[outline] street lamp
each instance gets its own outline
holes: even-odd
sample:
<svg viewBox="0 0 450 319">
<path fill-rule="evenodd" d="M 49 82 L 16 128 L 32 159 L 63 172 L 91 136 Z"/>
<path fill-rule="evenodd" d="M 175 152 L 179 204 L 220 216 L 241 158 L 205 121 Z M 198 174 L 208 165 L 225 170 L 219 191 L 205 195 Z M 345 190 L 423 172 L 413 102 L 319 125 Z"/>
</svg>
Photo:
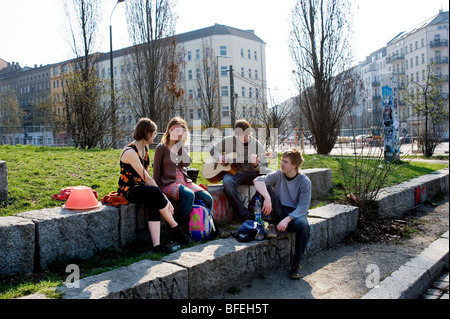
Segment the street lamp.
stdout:
<svg viewBox="0 0 450 319">
<path fill-rule="evenodd" d="M 112 37 L 112 16 L 116 7 L 118 3 L 124 2 L 126 0 L 118 0 L 113 9 L 110 18 L 110 29 L 109 27 L 110 33 L 110 68 L 111 90 L 111 108 L 112 130 L 112 144 L 113 148 L 117 147 L 116 142 L 117 144 L 117 130 L 116 107 L 115 103 L 114 84 L 114 77 L 113 60 Z"/>
</svg>

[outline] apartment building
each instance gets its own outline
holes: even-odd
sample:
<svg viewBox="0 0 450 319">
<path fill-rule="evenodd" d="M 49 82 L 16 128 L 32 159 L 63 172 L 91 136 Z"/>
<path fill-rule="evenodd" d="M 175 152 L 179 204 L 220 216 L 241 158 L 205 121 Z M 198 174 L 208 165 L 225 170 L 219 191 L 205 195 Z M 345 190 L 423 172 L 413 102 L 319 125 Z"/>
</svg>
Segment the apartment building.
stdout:
<svg viewBox="0 0 450 319">
<path fill-rule="evenodd" d="M 449 12 L 440 11 L 438 14 L 430 18 L 408 31 L 402 32 L 388 42 L 386 47 L 387 55 L 386 62 L 388 65 L 388 72 L 391 72 L 398 77 L 399 89 L 400 97 L 399 110 L 400 130 L 404 133 L 410 131 L 411 122 L 417 121 L 417 116 L 414 115 L 411 105 L 404 104 L 403 97 L 408 89 L 407 84 L 414 81 L 421 83 L 426 79 L 427 71 L 427 67 L 432 63 L 437 75 L 443 79 L 445 84 L 441 86 L 442 95 L 446 98 L 448 107 L 449 87 L 448 83 L 449 77 L 449 50 L 448 46 L 449 32 Z"/>
<path fill-rule="evenodd" d="M 203 76 L 202 72 L 208 71 L 202 69 L 200 65 L 205 54 L 210 56 L 211 61 L 210 66 L 217 69 L 209 71 L 218 75 L 218 87 L 220 99 L 219 103 L 220 107 L 219 118 L 221 130 L 224 134 L 226 128 L 232 127 L 232 116 L 234 111 L 234 119 L 245 118 L 257 126 L 261 108 L 267 106 L 266 85 L 266 65 L 265 42 L 255 34 L 253 30 L 243 30 L 218 24 L 209 27 L 177 35 L 176 37 L 179 48 L 184 54 L 184 65 L 181 77 L 184 81 L 183 87 L 185 92 L 185 104 L 188 110 L 186 117 L 192 127 L 194 134 L 199 134 L 204 127 L 199 88 L 199 79 Z"/>
</svg>

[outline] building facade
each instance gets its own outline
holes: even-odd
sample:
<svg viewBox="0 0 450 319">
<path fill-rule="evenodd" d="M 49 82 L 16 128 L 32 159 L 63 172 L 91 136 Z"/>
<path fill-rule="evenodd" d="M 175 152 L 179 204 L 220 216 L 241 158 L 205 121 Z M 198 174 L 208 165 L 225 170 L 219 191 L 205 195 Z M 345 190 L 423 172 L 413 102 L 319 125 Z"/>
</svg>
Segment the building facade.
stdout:
<svg viewBox="0 0 450 319">
<path fill-rule="evenodd" d="M 449 50 L 448 46 L 449 32 L 449 12 L 440 11 L 439 13 L 420 24 L 411 30 L 401 33 L 386 44 L 388 72 L 391 72 L 398 77 L 399 93 L 399 109 L 400 131 L 405 134 L 411 131 L 411 124 L 419 120 L 413 111 L 412 106 L 405 103 L 405 96 L 411 88 L 410 83 L 424 83 L 427 78 L 428 68 L 431 66 L 436 74 L 443 80 L 440 88 L 443 96 L 447 103 L 447 111 L 448 109 L 449 87 Z"/>
</svg>

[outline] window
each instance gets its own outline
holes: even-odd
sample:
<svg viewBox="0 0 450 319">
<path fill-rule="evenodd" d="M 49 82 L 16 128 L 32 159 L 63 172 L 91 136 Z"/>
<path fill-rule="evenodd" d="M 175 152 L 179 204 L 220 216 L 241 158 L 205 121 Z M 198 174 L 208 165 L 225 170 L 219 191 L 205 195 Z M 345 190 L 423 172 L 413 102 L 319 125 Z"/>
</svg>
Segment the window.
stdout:
<svg viewBox="0 0 450 319">
<path fill-rule="evenodd" d="M 228 86 L 221 86 L 221 96 L 229 96 L 228 90 Z"/>
<path fill-rule="evenodd" d="M 242 87 L 241 96 L 244 97 L 245 97 L 245 87 L 244 86 Z"/>
<path fill-rule="evenodd" d="M 253 96 L 252 89 L 250 86 L 249 91 L 249 97 L 252 98 Z"/>
<path fill-rule="evenodd" d="M 422 54 L 422 64 L 425 64 L 425 54 Z"/>
<path fill-rule="evenodd" d="M 418 47 L 418 42 L 416 40 L 415 44 L 415 48 L 417 51 Z"/>
<path fill-rule="evenodd" d="M 189 119 L 192 120 L 193 120 L 193 109 L 190 109 L 189 112 Z"/>
<path fill-rule="evenodd" d="M 248 50 L 248 59 L 251 59 L 251 50 Z"/>
<path fill-rule="evenodd" d="M 199 108 L 197 110 L 197 118 L 200 119 L 202 118 L 202 110 L 203 109 Z"/>
<path fill-rule="evenodd" d="M 193 75 L 192 70 L 188 70 L 188 80 L 192 80 L 193 79 Z"/>
<path fill-rule="evenodd" d="M 197 68 L 196 71 L 196 76 L 197 80 L 199 78 L 201 78 L 201 72 L 199 68 Z"/>
<path fill-rule="evenodd" d="M 227 76 L 227 67 L 225 66 L 221 66 L 221 70 L 220 75 L 223 76 Z"/>
<path fill-rule="evenodd" d="M 254 60 L 257 60 L 257 52 L 255 49 L 254 54 Z"/>
<path fill-rule="evenodd" d="M 416 66 L 420 65 L 419 64 L 419 58 L 420 57 L 416 56 Z"/>
<path fill-rule="evenodd" d="M 241 67 L 241 76 L 244 77 L 245 77 L 245 74 L 244 67 Z"/>
<path fill-rule="evenodd" d="M 200 49 L 196 49 L 196 60 L 200 59 Z"/>
<path fill-rule="evenodd" d="M 248 76 L 251 80 L 252 76 L 252 70 L 250 67 L 248 70 Z"/>
<path fill-rule="evenodd" d="M 422 37 L 421 42 L 421 47 L 424 47 L 424 40 Z"/>
<path fill-rule="evenodd" d="M 188 92 L 188 97 L 189 99 L 193 99 L 193 89 L 189 89 Z"/>
<path fill-rule="evenodd" d="M 255 79 L 258 79 L 258 70 L 255 69 L 254 74 L 255 72 Z"/>
<path fill-rule="evenodd" d="M 222 117 L 228 117 L 230 116 L 229 107 L 230 106 L 223 106 L 222 109 Z"/>
<path fill-rule="evenodd" d="M 242 48 L 241 47 L 240 52 L 241 58 L 244 58 L 244 49 Z"/>
<path fill-rule="evenodd" d="M 243 106 L 242 109 L 242 115 L 244 118 L 247 117 L 247 111 L 245 106 Z"/>
<path fill-rule="evenodd" d="M 187 57 L 188 61 L 191 61 L 192 59 L 192 52 L 190 51 L 187 52 Z"/>
<path fill-rule="evenodd" d="M 227 55 L 227 46 L 220 46 L 220 55 Z"/>
</svg>

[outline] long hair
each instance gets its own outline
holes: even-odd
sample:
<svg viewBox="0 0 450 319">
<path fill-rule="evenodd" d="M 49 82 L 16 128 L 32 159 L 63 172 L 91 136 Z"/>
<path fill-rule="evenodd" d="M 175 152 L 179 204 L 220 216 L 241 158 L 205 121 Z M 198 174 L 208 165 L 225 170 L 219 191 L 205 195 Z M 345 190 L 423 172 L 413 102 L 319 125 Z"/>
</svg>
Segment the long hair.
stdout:
<svg viewBox="0 0 450 319">
<path fill-rule="evenodd" d="M 180 124 L 183 129 L 187 133 L 187 137 L 185 141 L 184 140 L 184 145 L 189 145 L 190 137 L 190 135 L 188 127 L 186 122 L 183 118 L 179 117 L 175 117 L 170 120 L 168 124 L 165 132 L 161 140 L 165 145 L 168 145 L 170 141 L 170 131 L 171 127 L 175 125 Z"/>
</svg>

